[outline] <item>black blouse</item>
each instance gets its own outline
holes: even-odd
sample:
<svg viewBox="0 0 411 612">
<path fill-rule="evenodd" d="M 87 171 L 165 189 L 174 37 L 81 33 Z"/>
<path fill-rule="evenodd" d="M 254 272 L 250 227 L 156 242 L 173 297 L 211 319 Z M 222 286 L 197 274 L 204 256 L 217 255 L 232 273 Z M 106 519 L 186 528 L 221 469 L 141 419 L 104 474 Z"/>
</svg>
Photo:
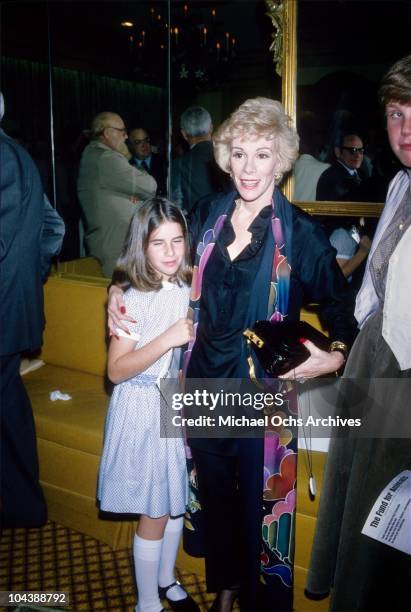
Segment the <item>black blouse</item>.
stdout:
<svg viewBox="0 0 411 612">
<path fill-rule="evenodd" d="M 205 269 L 200 306 L 201 310 L 201 320 L 187 373 L 188 378 L 241 378 L 249 376 L 246 359 L 242 358 L 244 338 L 243 334 L 252 286 L 262 257 L 262 247 L 266 233 L 269 231 L 272 207 L 268 206 L 262 209 L 248 229 L 252 234 L 251 241 L 234 260 L 230 259 L 227 248 L 235 239 L 231 218 L 235 207 L 233 206 L 218 237 L 215 247 Z"/>
<path fill-rule="evenodd" d="M 252 241 L 235 260 L 231 261 L 226 248 L 234 239 L 231 217 L 234 209 L 233 203 L 204 273 L 201 302 L 201 317 L 187 375 L 198 378 L 225 377 L 238 377 L 249 376 L 243 360 L 245 342 L 242 335 L 253 281 L 261 260 L 265 238 L 269 230 L 270 208 L 265 206 L 249 228 L 252 234 Z M 302 306 L 311 303 L 319 305 L 319 315 L 332 340 L 342 341 L 350 347 L 358 330 L 349 293 L 349 286 L 336 261 L 336 251 L 331 245 L 322 227 L 314 218 L 290 204 L 292 216 L 292 243 L 288 258 L 291 269 L 288 314 L 289 320 L 299 320 Z M 193 216 L 190 223 L 190 234 L 193 245 L 197 244 L 202 230 L 202 218 Z"/>
</svg>

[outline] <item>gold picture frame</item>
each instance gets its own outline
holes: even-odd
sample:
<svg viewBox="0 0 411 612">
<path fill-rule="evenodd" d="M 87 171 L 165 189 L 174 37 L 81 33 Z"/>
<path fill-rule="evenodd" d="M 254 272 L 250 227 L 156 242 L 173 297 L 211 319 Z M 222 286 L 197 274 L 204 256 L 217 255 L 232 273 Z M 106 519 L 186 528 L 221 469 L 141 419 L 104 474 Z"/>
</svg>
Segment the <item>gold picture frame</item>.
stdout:
<svg viewBox="0 0 411 612">
<path fill-rule="evenodd" d="M 298 45 L 297 34 L 298 0 L 265 0 L 268 15 L 272 21 L 274 30 L 273 35 L 273 42 L 270 49 L 274 54 L 273 60 L 276 66 L 276 72 L 282 76 L 282 103 L 294 126 L 296 125 L 297 97 L 297 51 Z M 294 187 L 294 181 L 291 173 L 284 180 L 282 184 L 282 191 L 288 199 L 308 213 L 314 215 L 364 217 L 379 217 L 383 208 L 384 203 L 320 201 L 293 201 Z"/>
<path fill-rule="evenodd" d="M 365 202 L 346 202 L 324 201 L 301 201 L 293 200 L 294 204 L 308 213 L 313 215 L 332 216 L 364 217 L 371 218 L 379 217 L 382 211 L 384 205 L 383 203 Z"/>
</svg>

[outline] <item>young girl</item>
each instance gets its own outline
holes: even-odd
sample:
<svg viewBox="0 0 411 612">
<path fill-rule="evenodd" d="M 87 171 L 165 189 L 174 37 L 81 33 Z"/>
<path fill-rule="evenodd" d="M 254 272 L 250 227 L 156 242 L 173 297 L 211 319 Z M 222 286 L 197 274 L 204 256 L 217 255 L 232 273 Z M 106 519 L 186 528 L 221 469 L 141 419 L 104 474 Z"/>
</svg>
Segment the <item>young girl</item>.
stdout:
<svg viewBox="0 0 411 612">
<path fill-rule="evenodd" d="M 183 524 L 183 516 L 187 499 L 187 477 L 183 438 L 160 438 L 160 393 L 155 381 L 170 372 L 178 361 L 179 348 L 192 339 L 193 329 L 191 320 L 186 318 L 188 306 L 191 273 L 186 222 L 180 210 L 165 198 L 155 198 L 145 202 L 134 215 L 123 252 L 117 266 L 131 284 L 125 295 L 126 312 L 137 321 L 130 326 L 130 336 L 119 330 L 119 335 L 111 338 L 108 356 L 108 376 L 115 385 L 109 408 L 99 477 L 98 494 L 102 510 L 118 513 L 136 513 L 141 515 L 133 546 L 136 579 L 139 597 L 137 612 L 158 612 L 163 610 L 159 597 L 167 599 L 173 610 L 200 610 L 175 579 L 174 566 Z"/>
</svg>

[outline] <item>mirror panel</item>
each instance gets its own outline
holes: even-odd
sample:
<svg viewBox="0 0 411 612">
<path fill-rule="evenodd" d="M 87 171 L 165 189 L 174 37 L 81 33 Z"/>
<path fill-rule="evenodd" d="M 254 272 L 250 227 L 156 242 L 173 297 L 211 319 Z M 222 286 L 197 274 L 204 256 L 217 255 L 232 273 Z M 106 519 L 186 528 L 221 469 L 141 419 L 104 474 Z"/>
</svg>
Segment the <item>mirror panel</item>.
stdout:
<svg viewBox="0 0 411 612">
<path fill-rule="evenodd" d="M 23 141 L 38 165 L 45 191 L 65 221 L 66 233 L 60 260 L 73 260 L 84 254 L 81 207 L 77 196 L 77 175 L 81 154 L 89 142 L 88 133 L 93 117 L 104 110 L 119 113 L 128 129 L 143 127 L 149 132 L 154 146 L 165 153 L 167 148 L 168 126 L 167 57 L 168 37 L 167 22 L 169 2 L 126 2 L 118 1 L 74 2 L 46 2 L 42 1 L 22 2 L 18 1 L 2 3 L 2 86 L 6 100 L 5 129 L 13 134 L 21 132 Z"/>
<path fill-rule="evenodd" d="M 336 163 L 335 148 L 342 133 L 353 133 L 359 135 L 365 148 L 364 160 L 359 170 L 362 180 L 360 188 L 351 192 L 342 192 L 344 197 L 334 197 L 340 192 L 330 188 L 322 192 L 322 200 L 346 201 L 383 202 L 389 181 L 397 170 L 397 165 L 388 145 L 384 127 L 384 122 L 377 98 L 378 87 L 382 76 L 392 63 L 409 52 L 409 35 L 411 24 L 411 4 L 398 1 L 369 2 L 358 0 L 354 3 L 343 0 L 320 3 L 313 0 L 305 0 L 298 3 L 297 39 L 298 43 L 297 78 L 297 124 L 301 137 L 301 151 L 326 163 Z M 295 191 L 296 199 L 312 200 L 312 189 L 306 189 L 296 180 Z M 333 207 L 330 203 L 322 208 Z"/>
</svg>

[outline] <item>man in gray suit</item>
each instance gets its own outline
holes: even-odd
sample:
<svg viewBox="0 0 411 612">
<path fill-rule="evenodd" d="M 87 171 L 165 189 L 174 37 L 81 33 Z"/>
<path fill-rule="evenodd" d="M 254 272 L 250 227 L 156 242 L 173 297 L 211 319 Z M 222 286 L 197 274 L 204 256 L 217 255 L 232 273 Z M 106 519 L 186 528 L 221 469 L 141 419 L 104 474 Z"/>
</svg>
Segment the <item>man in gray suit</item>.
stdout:
<svg viewBox="0 0 411 612">
<path fill-rule="evenodd" d="M 45 197 L 39 173 L 33 160 L 24 148 L 0 129 L 0 262 L 1 272 L 0 295 L 0 435 L 0 527 L 40 527 L 46 522 L 47 514 L 45 502 L 39 482 L 39 472 L 34 421 L 30 402 L 19 372 L 21 356 L 24 351 L 35 351 L 41 346 L 44 323 L 43 308 L 43 282 L 47 277 L 52 257 L 60 251 L 64 233 L 64 223 Z M 4 112 L 3 96 L 0 91 L 0 122 Z"/>
<path fill-rule="evenodd" d="M 151 175 L 130 165 L 128 159 L 130 155 L 125 143 L 127 132 L 122 118 L 115 113 L 104 112 L 97 115 L 93 120 L 91 128 L 91 142 L 85 149 L 81 158 L 77 188 L 80 202 L 84 214 L 86 229 L 85 238 L 87 252 L 101 262 L 105 276 L 111 276 L 117 259 L 120 255 L 130 221 L 136 208 L 136 202 L 155 196 L 157 183 Z"/>
<path fill-rule="evenodd" d="M 193 106 L 186 109 L 181 115 L 180 124 L 182 136 L 190 146 L 190 150 L 181 157 L 173 161 L 172 168 L 172 200 L 177 204 L 189 215 L 193 212 L 194 207 L 200 199 L 223 190 L 224 186 L 224 176 L 214 160 L 213 148 L 211 136 L 213 129 L 211 117 L 207 110 L 200 106 Z"/>
</svg>

